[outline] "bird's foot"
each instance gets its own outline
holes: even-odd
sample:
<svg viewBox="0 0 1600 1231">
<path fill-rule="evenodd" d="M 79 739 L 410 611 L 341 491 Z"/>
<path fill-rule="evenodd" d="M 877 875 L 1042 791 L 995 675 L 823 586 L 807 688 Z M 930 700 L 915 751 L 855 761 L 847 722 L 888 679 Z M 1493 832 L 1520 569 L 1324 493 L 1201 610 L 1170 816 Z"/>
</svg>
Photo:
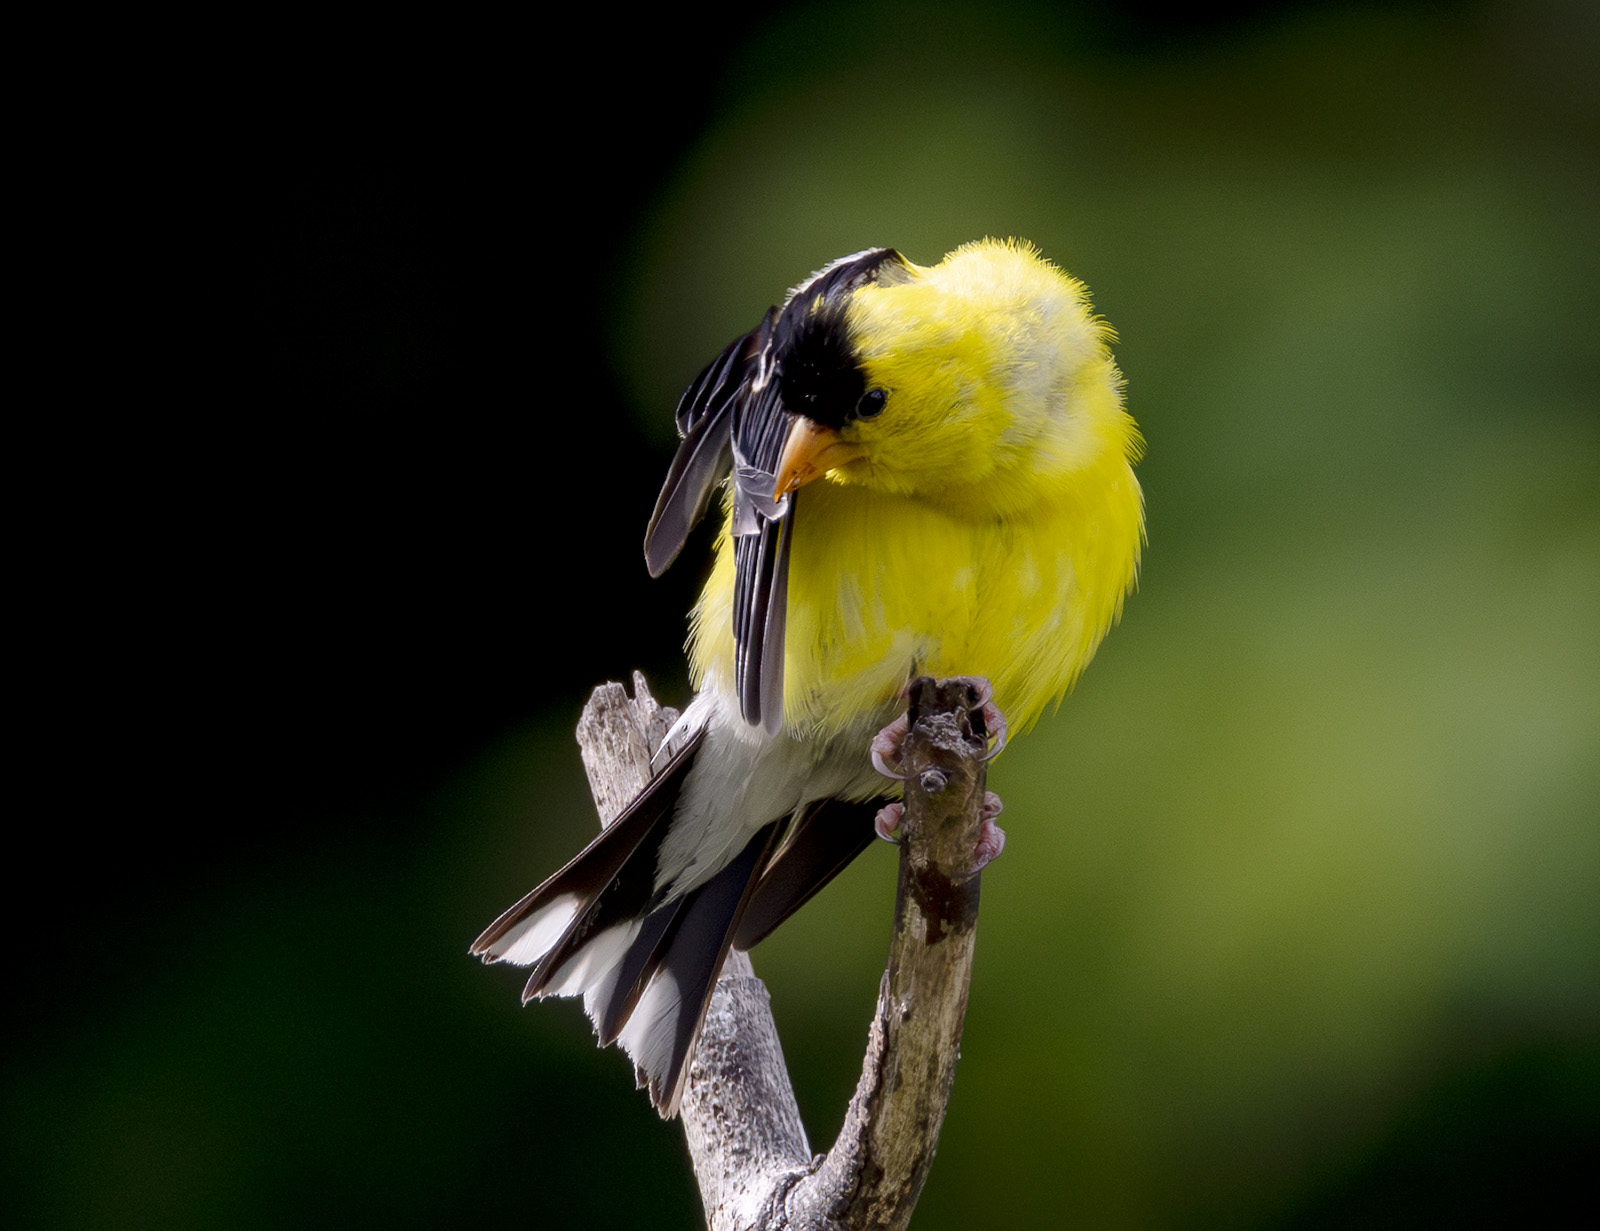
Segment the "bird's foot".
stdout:
<svg viewBox="0 0 1600 1231">
<path fill-rule="evenodd" d="M 974 849 L 972 871 L 979 871 L 1003 852 L 1006 840 L 1005 831 L 993 822 L 1003 809 L 1003 803 L 995 792 L 987 791 L 980 809 L 980 834 Z M 897 845 L 901 843 L 900 830 L 904 815 L 904 804 L 900 801 L 893 801 L 884 805 L 875 815 L 874 830 L 878 838 Z"/>
<path fill-rule="evenodd" d="M 893 768 L 899 761 L 901 746 L 909 730 L 909 715 L 902 714 L 875 735 L 870 747 L 871 761 L 876 771 L 888 778 L 902 782 L 906 776 Z"/>
<path fill-rule="evenodd" d="M 874 822 L 874 831 L 879 838 L 898 845 L 900 841 L 899 832 L 904 812 L 904 804 L 898 800 L 887 804 L 877 812 Z"/>
<path fill-rule="evenodd" d="M 1002 812 L 1004 806 L 998 795 L 992 791 L 986 791 L 984 802 L 980 809 L 980 835 L 974 850 L 973 872 L 977 872 L 1002 853 L 1006 838 L 1004 830 L 994 824 L 994 818 Z"/>
<path fill-rule="evenodd" d="M 975 714 L 981 711 L 981 732 L 986 738 L 994 740 L 984 759 L 991 760 L 1000 753 L 1007 741 L 1008 725 L 1003 713 L 992 701 L 993 687 L 987 678 L 979 676 L 952 676 L 953 681 L 965 684 L 973 693 L 972 708 Z M 980 722 L 975 717 L 972 723 L 975 733 L 979 733 Z"/>
<path fill-rule="evenodd" d="M 948 681 L 965 685 L 970 691 L 971 713 L 970 721 L 974 734 L 991 741 L 984 760 L 991 760 L 1001 752 L 1007 742 L 1008 725 L 1003 713 L 992 701 L 992 686 L 986 678 L 979 676 L 957 676 Z M 913 701 L 912 708 L 883 728 L 872 741 L 870 748 L 871 761 L 876 771 L 888 778 L 902 782 L 906 776 L 898 770 L 901 746 L 916 715 L 916 707 Z M 901 691 L 901 698 L 911 700 L 918 680 L 912 680 Z"/>
<path fill-rule="evenodd" d="M 993 702 L 993 689 L 989 680 L 981 676 L 951 676 L 949 682 L 965 685 L 970 691 L 970 721 L 973 732 L 987 740 L 993 740 L 986 753 L 985 760 L 991 760 L 1001 752 L 1007 741 L 1008 725 L 1003 713 Z M 917 681 L 913 682 L 907 686 L 908 694 Z"/>
<path fill-rule="evenodd" d="M 906 776 L 901 770 L 901 749 L 912 723 L 916 721 L 918 685 L 932 682 L 924 678 L 908 683 L 901 695 L 911 702 L 909 710 L 883 728 L 873 740 L 870 749 L 871 761 L 877 772 L 890 779 L 904 781 Z M 1007 736 L 1007 724 L 1003 714 L 992 701 L 992 687 L 987 679 L 976 676 L 962 676 L 950 680 L 968 688 L 969 718 L 972 733 L 986 741 L 993 740 L 984 759 L 992 759 L 1004 747 Z M 974 848 L 972 871 L 976 872 L 1000 855 L 1005 845 L 1005 832 L 993 822 L 1004 808 L 1000 798 L 993 791 L 986 791 L 980 810 L 980 833 Z M 874 820 L 874 831 L 879 838 L 899 844 L 905 804 L 896 800 L 878 810 Z"/>
</svg>

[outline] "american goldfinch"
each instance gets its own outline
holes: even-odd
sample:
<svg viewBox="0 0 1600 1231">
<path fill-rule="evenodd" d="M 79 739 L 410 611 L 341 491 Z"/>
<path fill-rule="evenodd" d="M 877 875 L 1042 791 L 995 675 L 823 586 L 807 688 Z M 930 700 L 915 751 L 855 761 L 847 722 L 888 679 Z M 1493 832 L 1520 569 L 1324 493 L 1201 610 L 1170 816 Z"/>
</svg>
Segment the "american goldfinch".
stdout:
<svg viewBox="0 0 1600 1231">
<path fill-rule="evenodd" d="M 534 965 L 523 998 L 582 995 L 602 1045 L 619 1039 L 662 1116 L 675 1115 L 696 1036 L 729 946 L 751 947 L 872 842 L 876 808 L 891 791 L 869 752 L 875 735 L 904 708 L 903 688 L 916 675 L 986 677 L 1013 733 L 1025 730 L 1065 695 L 1094 653 L 1135 581 L 1144 531 L 1142 495 L 1133 471 L 1143 443 L 1121 400 L 1122 380 L 1107 347 L 1112 331 L 1091 314 L 1086 289 L 1020 241 L 980 240 L 925 268 L 884 247 L 843 257 L 815 273 L 710 364 L 686 391 L 676 412 L 681 441 L 645 536 L 646 565 L 657 576 L 670 564 L 731 470 L 713 571 L 691 616 L 691 679 L 697 691 L 667 743 L 673 748 L 643 793 L 579 855 L 505 913 L 472 946 L 484 960 Z"/>
</svg>

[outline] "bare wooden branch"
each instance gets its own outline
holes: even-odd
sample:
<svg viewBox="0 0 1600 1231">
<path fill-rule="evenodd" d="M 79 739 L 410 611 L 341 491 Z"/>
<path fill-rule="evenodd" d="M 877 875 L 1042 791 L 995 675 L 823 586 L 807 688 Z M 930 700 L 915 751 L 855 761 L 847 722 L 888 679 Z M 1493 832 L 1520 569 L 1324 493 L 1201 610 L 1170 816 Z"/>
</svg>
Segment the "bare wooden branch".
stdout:
<svg viewBox="0 0 1600 1231">
<path fill-rule="evenodd" d="M 657 704 L 642 673 L 633 673 L 635 696 L 631 700 L 622 684 L 608 683 L 596 687 L 580 717 L 576 736 L 602 827 L 609 825 L 651 780 L 651 758 L 679 717 L 677 710 Z"/>
<path fill-rule="evenodd" d="M 722 972 L 694 1055 L 680 1113 L 709 1226 L 715 1231 L 750 1231 L 791 1225 L 782 1219 L 782 1197 L 789 1187 L 811 1173 L 813 1161 L 772 1016 L 767 988 L 754 973 L 748 955 L 733 950 Z"/>
<path fill-rule="evenodd" d="M 793 1227 L 906 1228 L 927 1175 L 951 1089 L 965 1015 L 978 912 L 980 875 L 972 866 L 981 831 L 981 809 L 986 793 L 986 740 L 971 727 L 972 696 L 966 682 L 920 680 L 913 686 L 911 727 L 902 748 L 901 765 L 906 774 L 902 845 L 894 934 L 862 1072 L 841 1135 L 819 1170 L 791 1192 L 788 1202 Z"/>
<path fill-rule="evenodd" d="M 900 751 L 906 799 L 894 934 L 860 1079 L 838 1140 L 824 1159 L 812 1160 L 770 1012 L 768 994 L 743 954 L 734 952 L 723 969 L 691 1067 L 680 1111 L 711 1231 L 850 1231 L 906 1227 L 927 1175 L 952 1083 L 966 1007 L 979 898 L 979 874 L 974 865 L 982 827 L 986 740 L 968 682 L 920 680 L 912 686 L 911 726 Z M 597 689 L 580 721 L 579 739 L 600 813 L 606 823 L 648 782 L 650 755 L 677 716 L 653 700 L 642 676 L 634 674 L 635 700 L 614 683 Z"/>
</svg>

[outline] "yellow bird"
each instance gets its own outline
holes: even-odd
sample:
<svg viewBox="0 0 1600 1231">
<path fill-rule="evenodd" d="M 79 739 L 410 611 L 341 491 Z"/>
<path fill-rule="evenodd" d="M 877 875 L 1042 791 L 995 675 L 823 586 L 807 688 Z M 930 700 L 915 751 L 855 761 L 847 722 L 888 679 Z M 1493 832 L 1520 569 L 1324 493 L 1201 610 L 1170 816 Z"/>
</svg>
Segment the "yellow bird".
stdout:
<svg viewBox="0 0 1600 1231">
<path fill-rule="evenodd" d="M 1135 582 L 1144 534 L 1142 493 L 1132 469 L 1143 448 L 1108 347 L 1113 332 L 1092 314 L 1086 289 L 1022 242 L 986 239 L 965 245 L 925 268 L 884 247 L 841 258 L 814 274 L 707 367 L 682 397 L 676 417 L 682 438 L 645 537 L 646 563 L 654 576 L 669 565 L 731 471 L 713 572 L 692 615 L 691 672 L 696 694 L 668 742 L 676 749 L 641 796 L 577 857 L 501 916 L 472 947 L 485 960 L 534 965 L 523 996 L 582 995 L 603 1046 L 619 1038 L 662 1116 L 675 1115 L 693 1046 L 729 945 L 751 948 L 895 822 L 892 810 L 873 817 L 892 788 L 873 765 L 872 740 L 904 708 L 903 687 L 915 676 L 983 676 L 1016 733 L 1060 701 L 1090 660 Z M 996 830 L 981 859 L 999 851 Z"/>
</svg>

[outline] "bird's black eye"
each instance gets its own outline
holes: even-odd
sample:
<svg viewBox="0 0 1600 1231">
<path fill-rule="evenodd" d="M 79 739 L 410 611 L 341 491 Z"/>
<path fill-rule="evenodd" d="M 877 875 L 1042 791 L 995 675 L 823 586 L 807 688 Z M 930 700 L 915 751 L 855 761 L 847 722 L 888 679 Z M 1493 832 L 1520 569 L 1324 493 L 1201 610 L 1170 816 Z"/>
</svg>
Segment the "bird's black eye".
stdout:
<svg viewBox="0 0 1600 1231">
<path fill-rule="evenodd" d="M 853 417 L 859 419 L 872 419 L 882 412 L 887 400 L 887 391 L 881 388 L 870 388 L 858 400 Z"/>
</svg>

